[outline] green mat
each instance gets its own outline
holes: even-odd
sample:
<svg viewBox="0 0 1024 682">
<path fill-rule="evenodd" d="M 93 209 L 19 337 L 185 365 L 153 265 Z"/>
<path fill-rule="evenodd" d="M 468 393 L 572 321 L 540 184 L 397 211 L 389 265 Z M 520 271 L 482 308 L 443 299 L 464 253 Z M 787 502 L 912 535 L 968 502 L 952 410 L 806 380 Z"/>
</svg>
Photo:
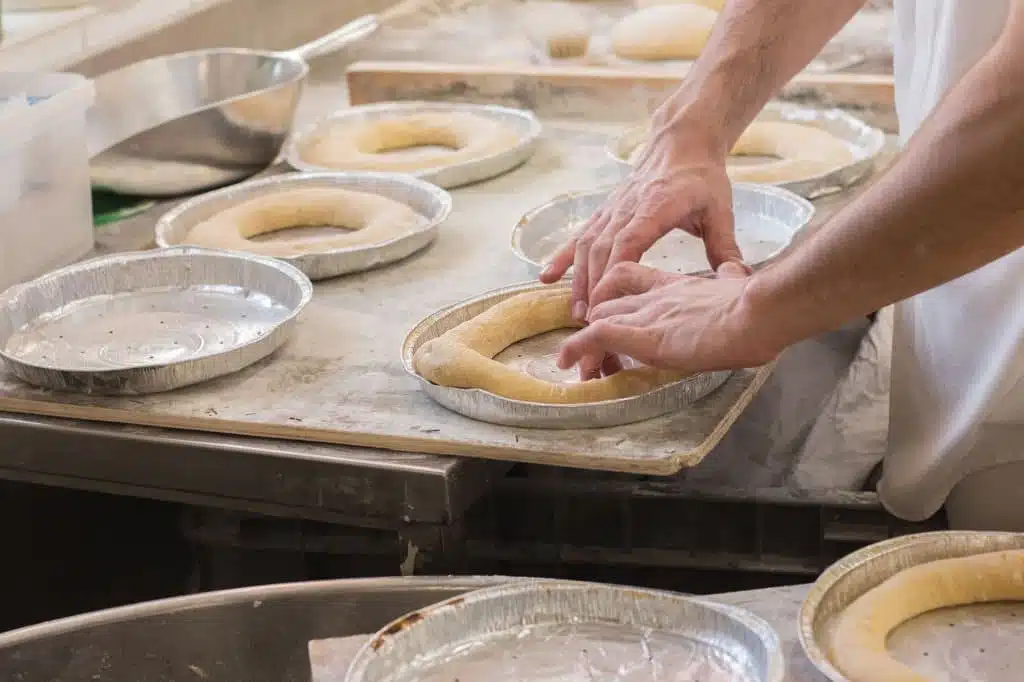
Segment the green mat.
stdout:
<svg viewBox="0 0 1024 682">
<path fill-rule="evenodd" d="M 105 190 L 94 188 L 92 192 L 93 218 L 94 226 L 98 227 L 131 217 L 147 211 L 156 205 L 157 201 L 147 198 L 126 196 Z"/>
</svg>

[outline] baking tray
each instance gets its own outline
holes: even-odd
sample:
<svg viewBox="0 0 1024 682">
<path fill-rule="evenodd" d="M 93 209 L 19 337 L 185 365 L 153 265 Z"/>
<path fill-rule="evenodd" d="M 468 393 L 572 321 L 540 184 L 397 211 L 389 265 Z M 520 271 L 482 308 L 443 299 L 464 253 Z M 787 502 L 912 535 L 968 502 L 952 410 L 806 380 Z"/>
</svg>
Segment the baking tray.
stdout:
<svg viewBox="0 0 1024 682">
<path fill-rule="evenodd" d="M 156 244 L 165 248 L 181 244 L 194 226 L 235 205 L 270 193 L 301 188 L 343 188 L 377 194 L 405 204 L 424 217 L 422 224 L 414 231 L 379 244 L 343 248 L 279 259 L 296 267 L 314 281 L 371 269 L 403 259 L 428 246 L 435 238 L 441 225 L 451 213 L 452 203 L 450 195 L 444 190 L 430 183 L 403 174 L 360 172 L 335 172 L 331 173 L 290 173 L 248 182 L 207 193 L 181 203 L 160 218 L 156 226 Z"/>
<path fill-rule="evenodd" d="M 285 159 L 290 166 L 299 171 L 318 172 L 334 170 L 302 161 L 301 149 L 311 139 L 323 134 L 328 127 L 355 122 L 374 121 L 423 113 L 466 113 L 494 119 L 514 129 L 520 136 L 519 142 L 506 150 L 474 160 L 412 172 L 411 175 L 443 188 L 453 188 L 492 178 L 514 169 L 529 159 L 538 145 L 542 130 L 541 122 L 529 111 L 501 106 L 435 102 L 390 102 L 353 107 L 346 109 L 311 124 L 297 133 L 287 145 Z"/>
<path fill-rule="evenodd" d="M 815 126 L 829 132 L 847 144 L 854 154 L 855 161 L 829 172 L 797 181 L 780 182 L 773 185 L 789 190 L 810 200 L 840 191 L 854 184 L 870 174 L 886 143 L 885 134 L 880 130 L 839 109 L 814 109 L 789 103 L 773 102 L 767 105 L 757 117 L 758 121 L 783 121 Z M 647 126 L 637 126 L 627 130 L 610 143 L 607 150 L 624 175 L 633 169 L 627 158 L 647 136 Z"/>
<path fill-rule="evenodd" d="M 748 264 L 757 267 L 779 254 L 810 221 L 814 214 L 814 207 L 810 202 L 784 189 L 763 185 L 736 183 L 733 187 L 733 207 L 737 240 Z M 512 230 L 511 245 L 513 253 L 536 271 L 540 271 L 577 230 L 604 202 L 614 188 L 607 187 L 591 191 L 565 194 L 526 213 Z M 702 240 L 679 230 L 673 230 L 657 242 L 641 259 L 641 263 L 664 270 L 689 274 L 709 274 L 706 252 Z"/>
<path fill-rule="evenodd" d="M 832 682 L 850 682 L 831 664 L 829 641 L 837 616 L 859 597 L 901 571 L 931 561 L 1015 549 L 1024 549 L 1024 534 L 963 531 L 941 531 L 904 536 L 878 543 L 854 552 L 831 566 L 816 581 L 801 607 L 798 623 L 798 634 L 801 645 L 812 664 Z M 921 616 L 899 627 L 889 638 L 889 646 L 901 661 L 931 675 L 935 682 L 970 680 L 1007 680 L 1017 676 L 1008 672 L 1024 667 L 1024 649 L 1020 645 L 1024 624 L 1019 614 L 1023 613 L 1021 604 L 981 604 L 972 606 L 944 609 Z"/>
<path fill-rule="evenodd" d="M 505 682 L 532 680 L 600 679 L 609 682 L 700 680 L 704 682 L 782 682 L 786 666 L 779 638 L 766 622 L 740 609 L 666 592 L 591 583 L 545 580 L 524 580 L 480 590 L 404 615 L 381 630 L 358 651 L 349 668 L 344 682 L 446 682 L 454 679 Z"/>
<path fill-rule="evenodd" d="M 543 284 L 531 283 L 501 288 L 443 309 L 421 321 L 407 335 L 402 348 L 403 365 L 431 398 L 448 409 L 476 420 L 502 425 L 554 429 L 600 428 L 634 423 L 678 411 L 706 396 L 721 386 L 732 374 L 728 371 L 702 373 L 637 396 L 591 403 L 561 405 L 512 400 L 480 389 L 466 389 L 441 386 L 424 379 L 414 370 L 413 357 L 419 347 L 504 300 L 518 294 L 545 288 Z M 575 380 L 575 370 L 558 370 L 554 363 L 559 347 L 572 330 L 560 330 L 517 343 L 498 354 L 495 359 L 551 381 Z M 564 282 L 555 286 L 566 286 Z"/>
<path fill-rule="evenodd" d="M 297 316 L 313 296 L 310 280 L 293 266 L 268 258 L 180 246 L 164 250 L 105 256 L 60 269 L 26 284 L 17 285 L 0 295 L 0 358 L 5 369 L 23 381 L 44 388 L 85 393 L 130 395 L 167 391 L 233 373 L 269 355 L 285 341 Z"/>
</svg>

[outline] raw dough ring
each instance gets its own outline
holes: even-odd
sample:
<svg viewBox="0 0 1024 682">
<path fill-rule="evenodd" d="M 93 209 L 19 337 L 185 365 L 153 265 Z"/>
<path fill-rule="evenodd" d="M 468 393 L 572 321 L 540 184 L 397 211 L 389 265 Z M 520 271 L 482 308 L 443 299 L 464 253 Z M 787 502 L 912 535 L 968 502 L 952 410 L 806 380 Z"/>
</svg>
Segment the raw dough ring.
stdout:
<svg viewBox="0 0 1024 682">
<path fill-rule="evenodd" d="M 333 170 L 363 170 L 387 172 L 409 172 L 436 168 L 479 159 L 510 149 L 519 142 L 520 136 L 507 125 L 493 119 L 465 112 L 426 112 L 362 122 L 339 120 L 328 124 L 328 128 L 304 145 L 299 155 L 307 163 Z M 435 145 L 447 148 L 418 154 L 414 157 L 388 156 L 380 152 L 429 145 Z"/>
<path fill-rule="evenodd" d="M 844 142 L 829 132 L 815 126 L 783 121 L 754 121 L 742 134 L 730 152 L 732 156 L 746 155 L 780 157 L 776 160 L 746 165 L 727 165 L 727 173 L 732 181 L 772 184 L 802 180 L 836 170 L 855 160 L 853 152 Z M 639 144 L 629 155 L 629 162 L 635 164 L 644 147 Z"/>
<path fill-rule="evenodd" d="M 832 659 L 841 673 L 852 682 L 928 682 L 928 679 L 892 657 L 886 649 L 887 636 L 899 625 L 921 614 L 945 607 L 991 602 L 1024 600 L 1024 550 L 1009 550 L 930 562 L 901 571 L 857 599 L 840 614 L 832 639 Z"/>
<path fill-rule="evenodd" d="M 419 375 L 436 384 L 455 388 L 480 389 L 509 399 L 535 403 L 568 404 L 599 402 L 637 395 L 684 378 L 683 374 L 646 367 L 623 370 L 611 376 L 577 383 L 563 384 L 541 380 L 493 360 L 494 356 L 515 343 L 550 331 L 581 327 L 570 315 L 571 291 L 563 287 L 523 293 L 507 299 L 423 345 L 414 353 L 413 366 Z"/>
<path fill-rule="evenodd" d="M 254 253 L 275 257 L 288 257 L 382 243 L 411 232 L 426 219 L 405 204 L 376 194 L 340 188 L 320 188 L 293 189 L 271 193 L 233 206 L 194 226 L 186 236 L 184 243 L 199 246 Z M 315 240 L 252 241 L 253 237 L 289 228 L 322 226 L 343 227 L 352 231 Z"/>
</svg>

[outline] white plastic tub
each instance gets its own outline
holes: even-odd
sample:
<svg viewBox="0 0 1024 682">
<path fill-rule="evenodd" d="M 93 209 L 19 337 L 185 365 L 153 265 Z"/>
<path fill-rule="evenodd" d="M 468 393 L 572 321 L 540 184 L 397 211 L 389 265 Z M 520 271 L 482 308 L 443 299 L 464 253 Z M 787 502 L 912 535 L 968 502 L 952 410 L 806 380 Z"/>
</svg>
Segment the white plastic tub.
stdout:
<svg viewBox="0 0 1024 682">
<path fill-rule="evenodd" d="M 0 291 L 75 261 L 88 253 L 94 246 L 89 172 L 85 133 L 85 114 L 96 98 L 91 80 L 72 74 L 34 74 L 0 73 Z"/>
</svg>

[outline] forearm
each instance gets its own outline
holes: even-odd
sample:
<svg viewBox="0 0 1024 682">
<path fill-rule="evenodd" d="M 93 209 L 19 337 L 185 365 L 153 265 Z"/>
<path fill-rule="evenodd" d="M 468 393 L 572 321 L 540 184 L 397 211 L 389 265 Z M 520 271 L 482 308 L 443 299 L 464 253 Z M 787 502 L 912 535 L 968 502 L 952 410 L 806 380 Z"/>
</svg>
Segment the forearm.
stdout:
<svg viewBox="0 0 1024 682">
<path fill-rule="evenodd" d="M 837 33 L 864 4 L 866 0 L 730 0 L 720 15 L 709 41 L 677 92 L 655 113 L 654 135 L 677 135 L 697 128 L 710 137 L 725 153 L 773 95 L 816 56 L 827 41 Z"/>
<path fill-rule="evenodd" d="M 948 94 L 889 171 L 799 247 L 781 261 L 752 277 L 745 306 L 767 333 L 777 333 L 779 347 L 838 326 L 851 319 L 952 280 L 1024 246 L 1024 29 L 1019 18 L 995 47 Z"/>
</svg>

